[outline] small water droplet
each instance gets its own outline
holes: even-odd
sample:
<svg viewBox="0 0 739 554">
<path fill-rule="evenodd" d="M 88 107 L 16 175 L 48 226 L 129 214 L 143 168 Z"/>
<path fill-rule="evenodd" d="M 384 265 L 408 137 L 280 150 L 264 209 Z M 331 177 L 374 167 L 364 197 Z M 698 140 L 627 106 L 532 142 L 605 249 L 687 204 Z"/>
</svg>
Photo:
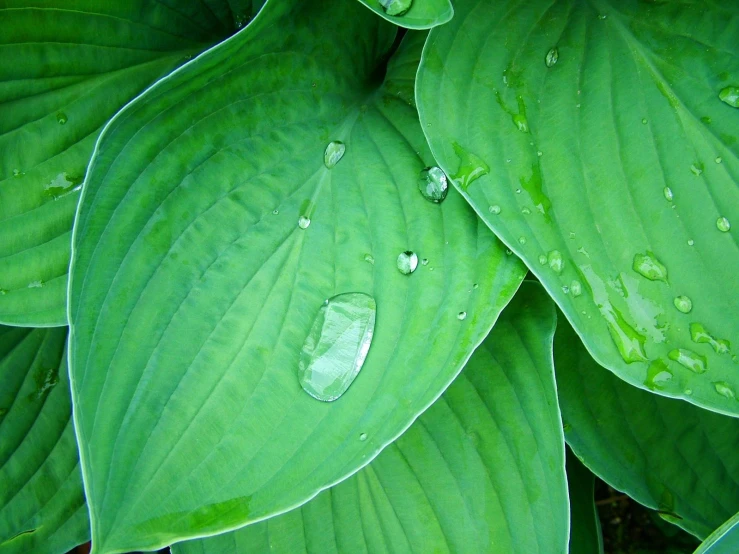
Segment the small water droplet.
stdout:
<svg viewBox="0 0 739 554">
<path fill-rule="evenodd" d="M 522 236 L 518 239 L 519 244 L 523 245 L 526 244 L 527 240 L 526 237 Z"/>
<path fill-rule="evenodd" d="M 512 250 L 508 249 L 507 248 L 505 252 L 508 256 L 512 255 Z"/>
<path fill-rule="evenodd" d="M 501 207 L 498 205 L 490 205 L 488 211 L 492 214 L 497 215 L 501 213 Z"/>
<path fill-rule="evenodd" d="M 251 18 L 250 13 L 246 12 L 235 12 L 234 15 L 234 24 L 236 29 L 239 30 L 243 28 L 250 22 Z"/>
<path fill-rule="evenodd" d="M 673 302 L 675 307 L 681 312 L 687 314 L 692 310 L 692 302 L 690 298 L 686 296 L 682 295 L 674 298 Z"/>
<path fill-rule="evenodd" d="M 516 114 L 512 116 L 512 118 L 514 123 L 519 131 L 525 133 L 529 132 L 528 122 L 526 116 L 520 114 Z"/>
<path fill-rule="evenodd" d="M 15 177 L 19 177 L 25 174 L 20 171 L 20 170 L 16 168 L 17 169 L 13 169 L 13 176 Z"/>
<path fill-rule="evenodd" d="M 367 437 L 367 433 L 361 433 L 359 436 L 359 440 L 362 441 L 366 441 Z"/>
<path fill-rule="evenodd" d="M 421 261 L 421 263 L 423 266 L 427 266 L 429 262 L 429 260 L 425 258 L 424 257 Z"/>
<path fill-rule="evenodd" d="M 672 379 L 673 375 L 668 368 L 664 361 L 658 359 L 651 362 L 647 370 L 647 376 L 645 384 L 651 390 L 659 389 L 663 388 L 664 384 Z"/>
<path fill-rule="evenodd" d="M 324 302 L 318 312 L 300 353 L 298 372 L 299 381 L 303 389 L 314 398 L 327 402 L 334 401 L 344 394 L 359 373 L 364 363 L 372 341 L 375 323 L 376 305 L 374 298 L 364 293 L 344 293 L 335 296 Z"/>
<path fill-rule="evenodd" d="M 380 0 L 380 4 L 387 15 L 392 16 L 402 16 L 406 14 L 410 9 L 412 4 L 412 0 Z"/>
<path fill-rule="evenodd" d="M 67 115 L 63 112 L 59 111 L 61 112 L 57 112 L 56 117 L 59 124 L 63 125 L 67 123 L 68 119 Z"/>
<path fill-rule="evenodd" d="M 730 221 L 725 217 L 719 217 L 716 221 L 716 226 L 719 231 L 723 232 L 727 232 L 730 230 L 731 226 Z"/>
<path fill-rule="evenodd" d="M 559 56 L 558 49 L 555 47 L 550 49 L 547 53 L 545 57 L 545 63 L 548 68 L 552 67 L 557 63 Z"/>
<path fill-rule="evenodd" d="M 36 280 L 31 282 L 26 286 L 29 288 L 40 288 L 44 286 L 44 284 L 42 280 Z"/>
<path fill-rule="evenodd" d="M 528 208 L 525 207 L 521 209 L 521 213 L 524 215 L 529 215 L 531 214 L 531 210 Z"/>
<path fill-rule="evenodd" d="M 375 261 L 374 257 L 369 253 L 368 253 L 364 255 L 364 261 L 374 265 Z"/>
<path fill-rule="evenodd" d="M 700 162 L 696 162 L 692 164 L 691 163 L 690 169 L 693 174 L 697 176 L 700 176 L 703 172 L 704 168 L 704 164 Z"/>
<path fill-rule="evenodd" d="M 324 164 L 326 168 L 331 169 L 341 160 L 344 155 L 346 148 L 344 143 L 340 141 L 330 141 L 327 146 L 324 153 Z"/>
<path fill-rule="evenodd" d="M 687 242 L 687 243 L 689 246 L 693 246 L 694 245 L 694 241 L 693 239 L 689 239 Z"/>
<path fill-rule="evenodd" d="M 5 295 L 6 295 L 8 291 L 5 289 L 0 288 L 0 295 L 4 296 Z"/>
<path fill-rule="evenodd" d="M 279 210 L 278 209 L 274 209 L 272 212 L 273 215 L 277 215 L 279 214 Z"/>
<path fill-rule="evenodd" d="M 672 191 L 670 187 L 664 187 L 663 192 L 664 196 L 667 201 L 672 202 L 674 197 L 673 191 Z"/>
<path fill-rule="evenodd" d="M 719 91 L 719 96 L 720 100 L 730 106 L 735 108 L 739 108 L 739 86 L 728 86 Z"/>
<path fill-rule="evenodd" d="M 716 157 L 714 161 L 715 161 L 716 164 L 721 164 L 722 162 L 722 157 L 718 156 L 720 157 Z"/>
<path fill-rule="evenodd" d="M 646 118 L 642 118 L 641 123 L 642 121 L 642 124 L 646 125 L 648 123 L 648 119 Z"/>
<path fill-rule="evenodd" d="M 300 215 L 298 222 L 298 226 L 302 229 L 307 229 L 310 225 L 311 221 L 308 217 Z"/>
<path fill-rule="evenodd" d="M 561 287 L 563 292 L 565 295 L 569 294 L 570 290 L 569 286 L 565 285 L 564 285 Z"/>
<path fill-rule="evenodd" d="M 603 20 L 607 19 L 607 14 L 599 14 L 598 17 L 599 20 Z"/>
<path fill-rule="evenodd" d="M 463 320 L 467 317 L 467 313 L 464 311 L 460 311 L 457 316 L 458 320 Z"/>
<path fill-rule="evenodd" d="M 473 285 L 473 289 L 478 289 L 479 285 L 476 283 L 474 284 Z"/>
<path fill-rule="evenodd" d="M 552 250 L 547 254 L 547 259 L 549 266 L 555 273 L 560 274 L 564 267 L 564 260 L 561 253 L 557 250 Z"/>
<path fill-rule="evenodd" d="M 539 254 L 538 260 L 541 265 L 545 265 L 547 262 L 547 257 L 545 254 L 541 254 L 540 256 Z"/>
<path fill-rule="evenodd" d="M 644 254 L 637 253 L 634 257 L 632 265 L 632 269 L 639 274 L 648 279 L 654 281 L 662 281 L 667 282 L 667 269 L 655 256 L 652 252 L 648 251 Z"/>
<path fill-rule="evenodd" d="M 728 399 L 732 400 L 736 398 L 736 394 L 732 387 L 727 383 L 722 381 L 718 381 L 713 383 L 716 392 Z"/>
<path fill-rule="evenodd" d="M 684 390 L 684 394 L 687 396 L 691 396 L 693 393 L 692 389 L 688 388 Z"/>
<path fill-rule="evenodd" d="M 446 174 L 438 167 L 427 167 L 420 172 L 418 180 L 418 187 L 421 194 L 426 200 L 435 203 L 441 203 L 446 197 L 448 193 L 448 183 Z"/>
<path fill-rule="evenodd" d="M 711 334 L 708 331 L 701 323 L 694 322 L 690 324 L 690 334 L 693 341 L 697 343 L 707 343 L 713 348 L 716 353 L 721 354 L 729 353 L 730 347 L 730 342 L 725 339 L 717 339 Z"/>
<path fill-rule="evenodd" d="M 410 274 L 416 270 L 419 261 L 417 256 L 415 252 L 409 251 L 404 251 L 398 256 L 397 261 L 397 266 L 400 272 L 406 275 Z"/>
<path fill-rule="evenodd" d="M 678 363 L 684 367 L 698 374 L 704 373 L 707 369 L 707 361 L 705 357 L 697 354 L 695 352 L 685 349 L 674 349 L 668 353 L 668 358 Z"/>
<path fill-rule="evenodd" d="M 541 151 L 537 151 L 537 155 L 538 157 L 542 157 L 543 156 L 543 152 Z"/>
<path fill-rule="evenodd" d="M 520 194 L 522 192 L 520 188 L 516 188 L 518 189 L 515 189 L 515 192 L 516 194 Z"/>
<path fill-rule="evenodd" d="M 581 295 L 582 293 L 582 286 L 580 282 L 576 280 L 573 280 L 570 285 L 570 290 L 573 297 L 577 297 Z"/>
</svg>

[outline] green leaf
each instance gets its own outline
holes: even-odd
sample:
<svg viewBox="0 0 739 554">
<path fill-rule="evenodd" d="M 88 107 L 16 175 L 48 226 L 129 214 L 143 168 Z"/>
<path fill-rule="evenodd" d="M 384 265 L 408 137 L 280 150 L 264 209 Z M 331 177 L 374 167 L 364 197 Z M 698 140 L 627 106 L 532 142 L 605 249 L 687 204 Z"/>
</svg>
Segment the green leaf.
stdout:
<svg viewBox="0 0 739 554">
<path fill-rule="evenodd" d="M 729 415 L 739 415 L 739 377 L 736 339 L 739 335 L 739 279 L 739 186 L 739 110 L 719 99 L 721 89 L 739 83 L 739 3 L 657 2 L 611 0 L 501 1 L 459 0 L 453 21 L 431 32 L 419 73 L 417 94 L 422 124 L 437 160 L 478 213 L 543 283 L 596 360 L 630 383 L 646 389 L 651 365 L 672 376 L 662 381 L 657 392 Z"/>
<path fill-rule="evenodd" d="M 566 463 L 569 498 L 571 514 L 571 523 L 569 547 L 569 554 L 592 554 L 596 553 L 603 554 L 604 550 L 600 523 L 594 501 L 594 475 L 572 454 L 571 450 L 567 449 Z"/>
<path fill-rule="evenodd" d="M 411 29 L 428 29 L 446 23 L 452 19 L 454 12 L 450 0 L 358 0 L 370 9 L 387 20 L 399 26 Z"/>
<path fill-rule="evenodd" d="M 396 441 L 385 448 L 372 463 L 350 478 L 324 492 L 297 510 L 228 534 L 172 546 L 173 554 L 297 553 L 438 552 L 480 553 L 489 552 L 563 553 L 567 552 L 568 508 L 564 468 L 564 442 L 553 377 L 551 344 L 555 323 L 554 307 L 539 284 L 526 283 L 503 313 L 490 334 L 446 392 Z"/>
<path fill-rule="evenodd" d="M 8 0 L 0 11 L 0 142 L 0 322 L 11 325 L 50 326 L 66 325 L 66 298 L 72 224 L 86 168 L 102 125 L 122 106 L 150 84 L 214 42 L 230 34 L 234 26 L 225 1 L 165 1 L 141 0 L 136 2 L 77 0 L 46 2 Z"/>
<path fill-rule="evenodd" d="M 441 206 L 424 200 L 417 187 L 419 172 L 432 161 L 410 99 L 424 35 L 411 33 L 382 80 L 386 56 L 398 30 L 353 1 L 269 2 L 246 29 L 157 84 L 116 116 L 98 143 L 76 222 L 70 290 L 71 359 L 76 419 L 95 553 L 153 549 L 177 541 L 232 529 L 294 507 L 362 467 L 438 397 L 463 366 L 521 282 L 526 268 L 504 250 L 459 194 L 450 194 Z M 374 339 L 362 371 L 343 396 L 332 403 L 320 402 L 301 389 L 297 376 L 301 350 L 324 300 L 348 291 L 369 294 L 377 301 Z M 412 275 L 399 272 L 397 256 L 410 249 L 422 260 Z M 331 140 L 345 143 L 343 158 L 324 166 L 324 153 Z"/>
<path fill-rule="evenodd" d="M 67 329 L 33 329 L 0 327 L 0 457 L 0 554 L 55 554 L 66 551 L 88 540 L 90 533 L 71 413 L 65 348 Z"/>
<path fill-rule="evenodd" d="M 558 327 L 554 343 L 555 364 L 560 404 L 565 424 L 565 438 L 572 449 L 589 469 L 614 488 L 624 492 L 647 507 L 660 511 L 662 517 L 703 538 L 739 509 L 739 420 L 704 410 L 679 400 L 658 396 L 631 386 L 599 366 L 589 355 L 570 326 L 563 322 Z"/>
<path fill-rule="evenodd" d="M 739 512 L 723 524 L 706 539 L 695 552 L 695 554 L 734 554 L 739 551 Z"/>
</svg>

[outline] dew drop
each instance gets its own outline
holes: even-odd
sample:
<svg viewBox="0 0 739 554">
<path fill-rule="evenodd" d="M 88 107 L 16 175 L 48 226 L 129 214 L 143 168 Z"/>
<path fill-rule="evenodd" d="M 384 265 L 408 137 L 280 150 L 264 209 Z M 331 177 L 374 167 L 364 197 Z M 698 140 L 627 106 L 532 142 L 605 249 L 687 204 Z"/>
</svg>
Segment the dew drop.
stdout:
<svg viewBox="0 0 739 554">
<path fill-rule="evenodd" d="M 427 266 L 429 262 L 429 260 L 425 258 L 424 257 L 421 261 L 421 263 L 423 266 Z"/>
<path fill-rule="evenodd" d="M 718 156 L 720 157 L 716 157 L 714 161 L 715 161 L 716 164 L 721 164 L 723 160 L 722 161 L 722 157 Z"/>
<path fill-rule="evenodd" d="M 690 169 L 693 174 L 697 176 L 699 176 L 703 173 L 704 167 L 703 163 L 699 162 L 694 162 L 696 163 L 691 164 Z"/>
<path fill-rule="evenodd" d="M 501 213 L 501 207 L 498 205 L 491 205 L 488 210 L 491 214 L 497 215 Z"/>
<path fill-rule="evenodd" d="M 582 286 L 580 282 L 576 280 L 573 280 L 570 285 L 570 290 L 573 297 L 577 297 L 581 295 L 582 293 Z"/>
<path fill-rule="evenodd" d="M 642 124 L 646 125 L 648 123 L 648 119 L 646 118 L 644 118 L 641 120 Z"/>
<path fill-rule="evenodd" d="M 448 193 L 448 182 L 446 174 L 438 167 L 429 167 L 422 170 L 419 175 L 418 182 L 418 187 L 421 194 L 426 200 L 435 203 L 441 203 L 446 197 Z"/>
<path fill-rule="evenodd" d="M 528 208 L 525 207 L 521 209 L 521 213 L 524 215 L 529 215 L 531 214 L 531 210 Z"/>
<path fill-rule="evenodd" d="M 17 169 L 13 169 L 13 176 L 15 177 L 19 177 L 23 175 L 23 174 L 20 170 L 16 168 Z"/>
<path fill-rule="evenodd" d="M 473 285 L 473 289 L 478 289 L 479 285 L 476 283 L 474 284 Z"/>
<path fill-rule="evenodd" d="M 603 20 L 607 19 L 607 14 L 599 14 L 598 17 L 599 20 Z"/>
<path fill-rule="evenodd" d="M 565 285 L 564 285 L 561 287 L 563 292 L 565 295 L 569 294 L 570 290 L 569 286 Z"/>
<path fill-rule="evenodd" d="M 298 378 L 303 389 L 314 398 L 327 402 L 334 401 L 343 395 L 361 370 L 369 350 L 374 332 L 376 305 L 374 298 L 364 293 L 344 293 L 335 296 L 323 303 L 315 319 L 301 350 L 298 369 Z"/>
<path fill-rule="evenodd" d="M 380 3 L 385 13 L 390 16 L 402 16 L 406 14 L 410 9 L 412 4 L 412 0 L 380 0 Z"/>
<path fill-rule="evenodd" d="M 689 388 L 684 390 L 684 394 L 687 396 L 691 396 L 693 393 L 692 389 Z"/>
<path fill-rule="evenodd" d="M 632 265 L 632 269 L 639 274 L 648 279 L 654 281 L 662 281 L 667 282 L 667 268 L 656 258 L 652 252 L 648 251 L 644 254 L 637 253 L 634 257 Z"/>
<path fill-rule="evenodd" d="M 545 254 L 541 254 L 540 256 L 539 254 L 538 260 L 541 265 L 545 265 L 547 262 L 547 257 Z"/>
<path fill-rule="evenodd" d="M 645 384 L 651 390 L 659 389 L 663 388 L 664 384 L 672 379 L 673 375 L 669 370 L 664 361 L 658 359 L 651 362 L 647 370 L 647 376 Z"/>
<path fill-rule="evenodd" d="M 36 280 L 31 282 L 26 286 L 29 288 L 41 288 L 44 286 L 44 282 L 41 280 Z"/>
<path fill-rule="evenodd" d="M 736 398 L 736 394 L 732 387 L 728 383 L 721 381 L 713 383 L 715 389 L 717 393 L 723 396 L 728 399 L 732 400 Z"/>
<path fill-rule="evenodd" d="M 691 350 L 683 349 L 674 349 L 668 353 L 668 358 L 678 363 L 684 367 L 698 374 L 704 373 L 707 369 L 707 361 L 705 357 L 697 354 Z"/>
<path fill-rule="evenodd" d="M 362 441 L 366 441 L 367 437 L 367 433 L 361 433 L 359 436 L 359 440 Z"/>
<path fill-rule="evenodd" d="M 273 215 L 277 215 L 279 214 L 279 210 L 278 209 L 274 209 L 272 212 Z"/>
<path fill-rule="evenodd" d="M 234 14 L 234 24 L 237 30 L 239 30 L 243 28 L 249 23 L 251 19 L 251 15 L 247 12 L 239 12 Z"/>
<path fill-rule="evenodd" d="M 547 254 L 547 259 L 549 266 L 555 273 L 559 274 L 562 272 L 564 265 L 564 260 L 561 253 L 557 250 L 552 250 Z"/>
<path fill-rule="evenodd" d="M 526 244 L 527 240 L 526 237 L 522 236 L 518 239 L 519 244 L 523 245 Z"/>
<path fill-rule="evenodd" d="M 374 265 L 375 261 L 374 257 L 369 253 L 368 253 L 364 255 L 364 261 Z"/>
<path fill-rule="evenodd" d="M 324 165 L 329 169 L 333 168 L 342 158 L 345 152 L 346 148 L 344 143 L 340 141 L 331 141 L 327 146 L 324 153 Z"/>
<path fill-rule="evenodd" d="M 311 221 L 308 217 L 300 215 L 298 222 L 298 226 L 302 229 L 307 229 L 310 225 Z"/>
<path fill-rule="evenodd" d="M 731 229 L 731 225 L 729 220 L 725 217 L 722 216 L 717 219 L 716 224 L 717 229 L 722 232 L 727 232 Z"/>
<path fill-rule="evenodd" d="M 558 49 L 555 47 L 550 49 L 547 53 L 545 57 L 545 63 L 548 68 L 552 67 L 557 63 L 559 56 Z"/>
<path fill-rule="evenodd" d="M 463 320 L 467 317 L 467 313 L 464 311 L 462 311 L 458 313 L 457 318 L 459 321 Z"/>
<path fill-rule="evenodd" d="M 404 251 L 398 256 L 397 261 L 397 266 L 400 272 L 405 275 L 411 274 L 417 267 L 419 261 L 417 256 L 415 252 L 409 251 Z"/>
<path fill-rule="evenodd" d="M 689 246 L 693 246 L 694 245 L 694 241 L 693 239 L 689 239 L 687 242 L 687 243 Z"/>
<path fill-rule="evenodd" d="M 723 102 L 730 106 L 735 108 L 739 108 L 739 86 L 728 86 L 719 91 L 719 99 Z"/>
<path fill-rule="evenodd" d="M 724 354 L 729 352 L 730 348 L 730 342 L 725 339 L 717 339 L 711 334 L 708 331 L 701 323 L 694 322 L 690 324 L 690 334 L 693 341 L 700 344 L 703 343 L 709 344 L 717 354 Z"/>
<path fill-rule="evenodd" d="M 525 133 L 529 133 L 528 121 L 525 115 L 516 114 L 512 116 L 512 118 L 514 123 L 519 131 Z"/>
<path fill-rule="evenodd" d="M 670 187 L 664 187 L 663 192 L 664 196 L 667 201 L 672 202 L 674 197 L 673 192 Z"/>
<path fill-rule="evenodd" d="M 57 112 L 56 117 L 59 124 L 63 125 L 67 123 L 68 119 L 67 115 L 63 112 L 59 111 L 61 112 Z"/>
<path fill-rule="evenodd" d="M 674 298 L 673 302 L 676 309 L 681 312 L 685 314 L 689 313 L 692 309 L 692 302 L 690 298 L 686 296 L 682 295 Z"/>
</svg>

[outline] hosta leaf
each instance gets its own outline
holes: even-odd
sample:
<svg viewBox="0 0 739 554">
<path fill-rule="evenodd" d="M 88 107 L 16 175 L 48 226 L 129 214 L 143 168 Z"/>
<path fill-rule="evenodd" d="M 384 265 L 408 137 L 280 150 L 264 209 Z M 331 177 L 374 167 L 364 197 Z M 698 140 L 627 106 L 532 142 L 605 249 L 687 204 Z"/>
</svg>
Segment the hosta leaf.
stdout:
<svg viewBox="0 0 739 554">
<path fill-rule="evenodd" d="M 739 512 L 724 523 L 705 540 L 696 551 L 695 554 L 735 554 L 739 549 Z"/>
<path fill-rule="evenodd" d="M 571 523 L 569 547 L 569 554 L 595 554 L 604 552 L 601 528 L 594 500 L 594 475 L 567 449 L 566 463 L 569 498 L 571 513 Z"/>
<path fill-rule="evenodd" d="M 426 201 L 417 190 L 418 173 L 432 161 L 412 105 L 413 79 L 425 35 L 412 34 L 382 80 L 386 55 L 398 30 L 353 1 L 269 2 L 245 30 L 158 84 L 116 116 L 101 138 L 87 178 L 75 231 L 70 303 L 73 392 L 95 553 L 153 549 L 177 540 L 217 533 L 292 508 L 366 464 L 444 390 L 482 339 L 523 278 L 524 266 L 509 256 L 459 195 L 453 193 L 440 205 Z M 362 371 L 345 394 L 333 403 L 319 402 L 301 389 L 297 369 L 308 334 L 317 352 L 325 350 L 310 330 L 324 300 L 345 293 L 371 294 L 376 304 L 374 338 Z M 410 275 L 399 272 L 398 257 L 408 250 L 421 261 Z M 351 357 L 343 330 L 327 361 Z"/>
<path fill-rule="evenodd" d="M 66 295 L 72 223 L 85 170 L 101 127 L 119 108 L 154 81 L 212 43 L 230 34 L 234 26 L 226 1 L 164 0 L 111 1 L 69 0 L 50 2 L 38 0 L 7 0 L 0 10 L 0 164 L 0 322 L 13 325 L 53 326 L 66 324 Z"/>
<path fill-rule="evenodd" d="M 67 329 L 33 329 L 0 327 L 0 484 L 0 554 L 58 554 L 84 542 L 89 539 L 89 525 L 78 460 L 76 441 L 72 423 L 65 350 Z"/>
<path fill-rule="evenodd" d="M 633 385 L 646 388 L 650 374 L 661 370 L 666 376 L 656 392 L 728 414 L 739 415 L 739 368 L 737 364 L 739 292 L 737 239 L 739 231 L 739 110 L 720 99 L 721 91 L 739 84 L 739 3 L 657 2 L 611 0 L 501 1 L 459 0 L 453 21 L 431 32 L 420 70 L 417 93 L 422 123 L 437 159 L 480 215 L 543 283 L 597 360 Z"/>
<path fill-rule="evenodd" d="M 551 344 L 555 323 L 554 307 L 539 284 L 526 283 L 505 311 L 484 343 L 477 349 L 453 384 L 400 438 L 386 448 L 372 463 L 350 478 L 324 492 L 298 509 L 237 531 L 202 540 L 184 542 L 173 546 L 173 554 L 347 553 L 410 552 L 498 553 L 502 552 L 563 553 L 567 552 L 568 506 L 564 469 L 563 435 L 555 391 L 551 355 Z M 592 509 L 592 475 L 590 485 Z"/>
<path fill-rule="evenodd" d="M 704 410 L 679 400 L 666 398 L 632 387 L 597 365 L 584 348 L 572 328 L 561 321 L 556 333 L 554 353 L 560 404 L 565 424 L 565 438 L 573 450 L 591 471 L 615 488 L 626 493 L 639 502 L 660 512 L 663 517 L 700 537 L 704 537 L 739 509 L 739 420 Z"/>
<path fill-rule="evenodd" d="M 449 0 L 359 0 L 373 11 L 394 24 L 411 29 L 426 29 L 449 22 L 453 15 L 453 8 Z"/>
</svg>

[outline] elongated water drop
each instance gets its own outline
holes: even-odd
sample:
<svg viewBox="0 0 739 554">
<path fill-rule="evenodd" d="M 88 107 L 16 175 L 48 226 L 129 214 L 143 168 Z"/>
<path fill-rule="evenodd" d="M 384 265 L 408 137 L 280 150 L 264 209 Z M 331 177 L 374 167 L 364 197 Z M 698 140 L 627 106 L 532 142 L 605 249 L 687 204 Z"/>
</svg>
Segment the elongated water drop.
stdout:
<svg viewBox="0 0 739 554">
<path fill-rule="evenodd" d="M 656 280 L 667 282 L 667 268 L 656 258 L 652 252 L 648 251 L 644 254 L 637 253 L 634 257 L 632 265 L 633 270 L 649 280 L 658 281 Z"/>
<path fill-rule="evenodd" d="M 736 394 L 734 390 L 728 383 L 721 381 L 713 383 L 716 392 L 725 397 L 732 400 L 736 398 Z"/>
<path fill-rule="evenodd" d="M 690 324 L 690 333 L 692 341 L 700 344 L 705 343 L 709 344 L 714 350 L 716 353 L 721 354 L 728 353 L 730 349 L 730 342 L 725 339 L 717 339 L 711 334 L 708 331 L 701 323 L 695 322 Z"/>
<path fill-rule="evenodd" d="M 408 12 L 412 4 L 412 0 L 380 0 L 380 4 L 387 15 L 392 16 L 401 16 Z"/>
<path fill-rule="evenodd" d="M 559 274 L 562 272 L 564 265 L 564 260 L 561 253 L 557 250 L 552 250 L 547 254 L 547 259 L 549 266 L 555 273 Z"/>
<path fill-rule="evenodd" d="M 659 359 L 652 361 L 647 370 L 647 376 L 645 384 L 649 389 L 654 390 L 663 388 L 664 384 L 672 379 L 673 375 L 669 370 L 666 364 L 662 360 Z"/>
<path fill-rule="evenodd" d="M 339 141 L 331 141 L 327 146 L 324 153 L 324 163 L 327 169 L 333 168 L 342 158 L 345 152 L 346 148 L 343 142 Z"/>
<path fill-rule="evenodd" d="M 418 187 L 421 194 L 426 200 L 436 203 L 441 203 L 446 197 L 448 193 L 448 182 L 446 174 L 438 167 L 429 167 L 422 170 L 419 175 L 418 182 Z"/>
<path fill-rule="evenodd" d="M 553 67 L 557 63 L 559 55 L 558 50 L 556 47 L 550 49 L 547 53 L 545 57 L 545 65 L 549 68 Z"/>
<path fill-rule="evenodd" d="M 727 232 L 731 229 L 731 225 L 729 220 L 725 217 L 719 217 L 716 222 L 716 226 L 719 231 L 723 232 Z"/>
<path fill-rule="evenodd" d="M 363 293 L 343 293 L 329 299 L 321 306 L 302 348 L 299 359 L 298 376 L 300 384 L 305 391 L 316 399 L 327 402 L 334 401 L 343 395 L 357 376 L 363 366 L 373 338 L 376 310 L 375 298 Z"/>
<path fill-rule="evenodd" d="M 670 202 L 672 202 L 674 198 L 674 196 L 673 192 L 670 187 L 665 187 L 663 190 L 663 194 L 666 200 Z"/>
<path fill-rule="evenodd" d="M 730 106 L 735 108 L 739 108 L 739 86 L 728 86 L 719 91 L 719 96 L 720 100 Z"/>
<path fill-rule="evenodd" d="M 686 296 L 682 295 L 682 296 L 675 297 L 673 302 L 675 307 L 681 312 L 687 314 L 692 310 L 692 302 L 690 298 Z"/>
<path fill-rule="evenodd" d="M 417 254 L 411 251 L 405 251 L 400 254 L 397 259 L 397 266 L 400 272 L 407 275 L 415 271 L 417 267 L 418 263 L 418 258 Z"/>
<path fill-rule="evenodd" d="M 668 358 L 678 363 L 684 367 L 698 374 L 704 373 L 707 369 L 707 361 L 705 357 L 697 354 L 695 352 L 685 349 L 674 349 L 668 353 Z"/>
</svg>

